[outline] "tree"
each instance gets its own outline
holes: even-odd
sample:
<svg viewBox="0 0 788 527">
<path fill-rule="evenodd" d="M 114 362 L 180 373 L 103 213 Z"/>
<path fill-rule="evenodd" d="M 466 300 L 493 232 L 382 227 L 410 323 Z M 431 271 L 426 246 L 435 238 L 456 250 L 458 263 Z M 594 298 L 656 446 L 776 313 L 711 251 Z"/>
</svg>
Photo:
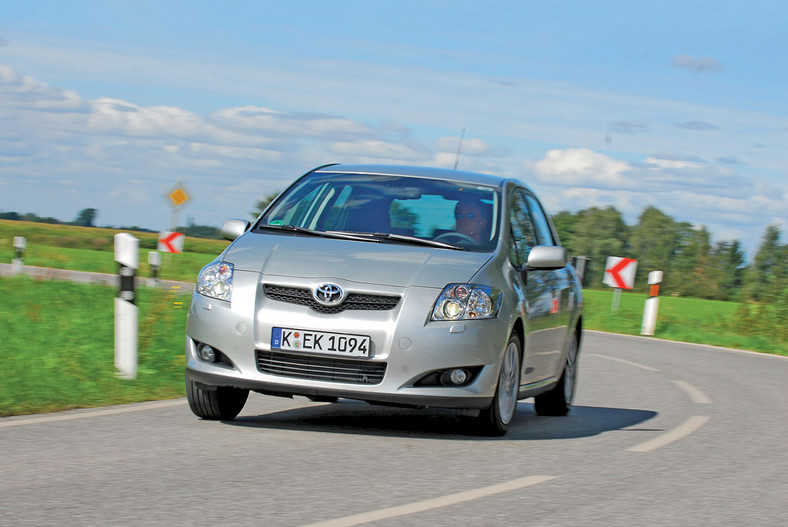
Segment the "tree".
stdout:
<svg viewBox="0 0 788 527">
<path fill-rule="evenodd" d="M 566 247 L 568 252 L 573 255 L 577 255 L 573 248 L 573 243 L 576 224 L 579 216 L 566 211 L 562 211 L 557 214 L 552 216 L 551 218 L 556 229 L 561 243 Z"/>
<path fill-rule="evenodd" d="M 755 301 L 773 301 L 788 285 L 788 245 L 782 245 L 780 241 L 781 231 L 776 225 L 769 225 L 766 230 L 761 244 L 747 275 L 747 295 Z"/>
<path fill-rule="evenodd" d="M 716 277 L 717 289 L 715 298 L 721 300 L 730 300 L 738 298 L 742 286 L 745 267 L 745 258 L 738 240 L 732 242 L 722 241 L 717 243 L 711 254 L 711 271 Z"/>
<path fill-rule="evenodd" d="M 255 220 L 267 207 L 281 192 L 277 191 L 268 194 L 261 199 L 256 202 L 254 210 L 249 214 Z"/>
<path fill-rule="evenodd" d="M 94 222 L 97 215 L 97 209 L 91 208 L 85 208 L 80 211 L 77 216 L 73 223 L 75 225 L 89 227 L 94 227 Z"/>
<path fill-rule="evenodd" d="M 645 284 L 645 278 L 650 271 L 659 270 L 665 272 L 665 289 L 675 286 L 676 277 L 672 276 L 670 271 L 672 262 L 681 245 L 682 233 L 682 228 L 689 228 L 688 224 L 680 224 L 654 207 L 648 207 L 641 215 L 638 223 L 631 231 L 630 241 L 633 257 L 639 259 L 637 284 Z"/>
</svg>

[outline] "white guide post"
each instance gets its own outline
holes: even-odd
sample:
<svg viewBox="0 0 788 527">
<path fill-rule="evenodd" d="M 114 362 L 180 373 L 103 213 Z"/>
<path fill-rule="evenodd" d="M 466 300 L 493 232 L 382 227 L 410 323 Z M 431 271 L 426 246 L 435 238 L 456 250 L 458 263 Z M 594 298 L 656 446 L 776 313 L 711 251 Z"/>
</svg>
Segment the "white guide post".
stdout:
<svg viewBox="0 0 788 527">
<path fill-rule="evenodd" d="M 128 379 L 136 378 L 137 368 L 138 308 L 135 304 L 134 280 L 136 270 L 138 266 L 138 254 L 139 240 L 130 234 L 126 233 L 119 233 L 114 236 L 115 250 L 115 259 L 119 264 L 120 286 L 119 297 L 115 298 L 115 366 L 118 371 L 118 376 Z"/>
<path fill-rule="evenodd" d="M 151 268 L 152 274 L 148 281 L 148 287 L 158 287 L 158 272 L 161 266 L 162 261 L 161 254 L 156 251 L 150 251 L 148 254 L 148 262 Z"/>
<path fill-rule="evenodd" d="M 642 335 L 653 336 L 655 332 L 659 303 L 659 285 L 663 279 L 663 271 L 653 271 L 649 273 L 648 282 L 650 286 L 649 293 L 649 297 L 645 303 L 641 332 Z"/>
<path fill-rule="evenodd" d="M 18 274 L 22 271 L 23 263 L 23 259 L 24 251 L 26 247 L 26 238 L 19 236 L 13 238 L 13 245 L 15 249 L 16 253 L 16 257 L 12 261 L 12 266 L 11 268 L 12 274 Z"/>
</svg>

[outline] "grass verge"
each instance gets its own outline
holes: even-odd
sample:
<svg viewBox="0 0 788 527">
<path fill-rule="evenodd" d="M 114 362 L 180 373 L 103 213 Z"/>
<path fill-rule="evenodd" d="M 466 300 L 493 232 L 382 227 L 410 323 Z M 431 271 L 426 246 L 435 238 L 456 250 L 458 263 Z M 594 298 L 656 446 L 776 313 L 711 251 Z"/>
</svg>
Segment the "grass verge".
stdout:
<svg viewBox="0 0 788 527">
<path fill-rule="evenodd" d="M 136 380 L 123 380 L 116 376 L 114 365 L 114 299 L 118 290 L 105 286 L 53 281 L 37 281 L 26 277 L 0 278 L 0 323 L 5 337 L 0 354 L 4 366 L 0 370 L 0 416 L 24 414 L 180 397 L 184 395 L 184 338 L 188 301 L 164 291 L 144 288 L 138 290 L 139 322 L 138 347 L 138 374 Z"/>
<path fill-rule="evenodd" d="M 675 297 L 660 297 L 655 338 L 756 351 L 788 356 L 788 339 L 786 335 L 786 321 L 780 320 L 775 311 L 768 306 L 753 306 L 738 303 Z M 584 290 L 584 306 L 585 328 L 595 330 L 633 335 L 640 335 L 646 294 L 623 292 L 617 313 L 612 311 L 613 290 Z"/>
</svg>

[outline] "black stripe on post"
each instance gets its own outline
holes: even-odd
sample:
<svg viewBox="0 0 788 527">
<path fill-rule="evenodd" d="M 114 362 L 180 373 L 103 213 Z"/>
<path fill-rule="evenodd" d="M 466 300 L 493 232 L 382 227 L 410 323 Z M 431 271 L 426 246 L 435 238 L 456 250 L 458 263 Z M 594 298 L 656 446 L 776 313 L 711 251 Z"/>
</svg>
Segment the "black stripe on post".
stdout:
<svg viewBox="0 0 788 527">
<path fill-rule="evenodd" d="M 135 271 L 133 268 L 125 266 L 121 264 L 119 269 L 120 281 L 120 287 L 119 298 L 127 301 L 135 305 Z"/>
</svg>

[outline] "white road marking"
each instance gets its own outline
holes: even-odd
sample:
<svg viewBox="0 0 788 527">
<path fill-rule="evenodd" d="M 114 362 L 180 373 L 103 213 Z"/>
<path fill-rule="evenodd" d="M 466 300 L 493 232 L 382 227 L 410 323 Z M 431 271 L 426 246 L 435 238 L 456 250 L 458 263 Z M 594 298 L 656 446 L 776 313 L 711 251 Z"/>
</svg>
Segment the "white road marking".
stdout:
<svg viewBox="0 0 788 527">
<path fill-rule="evenodd" d="M 304 527 L 349 527 L 390 518 L 416 513 L 469 501 L 493 495 L 507 492 L 539 484 L 554 479 L 556 476 L 528 476 L 489 486 L 404 505 L 354 515 L 312 524 Z"/>
<path fill-rule="evenodd" d="M 676 428 L 654 439 L 629 448 L 628 451 L 637 452 L 648 452 L 652 451 L 688 436 L 695 432 L 705 425 L 711 418 L 707 416 L 693 416 Z"/>
<path fill-rule="evenodd" d="M 705 394 L 697 388 L 687 382 L 678 380 L 674 380 L 673 383 L 687 393 L 694 402 L 700 404 L 709 404 L 713 401 Z"/>
<path fill-rule="evenodd" d="M 593 353 L 590 355 L 597 357 L 606 359 L 618 362 L 639 368 L 648 371 L 658 372 L 659 370 L 655 368 L 638 363 L 605 355 Z"/>
<path fill-rule="evenodd" d="M 76 413 L 64 413 L 28 418 L 6 418 L 0 420 L 0 428 L 66 421 L 121 414 L 125 413 L 152 410 L 181 405 L 187 404 L 185 399 L 178 399 L 128 405 L 99 410 L 83 411 Z"/>
</svg>

